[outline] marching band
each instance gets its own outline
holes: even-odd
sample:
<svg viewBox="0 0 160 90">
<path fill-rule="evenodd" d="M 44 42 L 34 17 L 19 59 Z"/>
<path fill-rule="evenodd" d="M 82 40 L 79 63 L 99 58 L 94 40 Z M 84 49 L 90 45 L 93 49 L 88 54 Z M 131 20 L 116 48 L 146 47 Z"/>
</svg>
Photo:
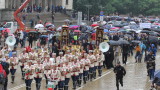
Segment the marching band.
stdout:
<svg viewBox="0 0 160 90">
<path fill-rule="evenodd" d="M 13 81 L 10 83 L 14 83 L 15 74 L 17 69 L 19 65 L 20 66 L 22 74 L 22 79 L 25 80 L 26 86 L 26 90 L 31 90 L 31 84 L 33 80 L 34 79 L 36 83 L 36 90 L 40 90 L 42 78 L 45 77 L 46 81 L 46 87 L 54 88 L 54 90 L 68 90 L 69 86 L 69 82 L 72 78 L 73 85 L 73 89 L 76 89 L 77 87 L 81 87 L 82 82 L 83 80 L 84 84 L 89 80 L 95 79 L 97 70 L 96 72 L 97 69 L 100 77 L 102 74 L 102 69 L 104 58 L 104 56 L 102 52 L 97 49 L 98 50 L 90 50 L 88 55 L 87 53 L 86 53 L 78 47 L 73 46 L 72 48 L 66 50 L 64 54 L 64 52 L 59 52 L 59 56 L 56 56 L 56 53 L 52 53 L 50 57 L 50 51 L 44 48 L 42 51 L 32 49 L 31 52 L 27 53 L 25 49 L 26 48 L 22 49 L 22 54 L 21 52 L 18 56 L 16 52 L 13 52 L 11 57 L 8 57 L 8 54 L 6 53 L 1 53 L 0 54 L 3 56 L 3 54 L 4 54 L 5 57 L 1 57 L 6 59 L 4 60 L 10 64 L 11 80 Z"/>
</svg>

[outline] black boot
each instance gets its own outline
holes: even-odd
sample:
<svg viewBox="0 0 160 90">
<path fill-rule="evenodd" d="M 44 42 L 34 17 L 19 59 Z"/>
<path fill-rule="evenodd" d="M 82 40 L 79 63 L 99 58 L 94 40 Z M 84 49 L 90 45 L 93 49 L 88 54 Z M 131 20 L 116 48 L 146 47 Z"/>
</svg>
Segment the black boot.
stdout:
<svg viewBox="0 0 160 90">
<path fill-rule="evenodd" d="M 28 87 L 26 87 L 26 90 L 28 90 Z"/>
<path fill-rule="evenodd" d="M 48 81 L 48 80 L 46 80 L 46 87 L 47 89 Z"/>
<path fill-rule="evenodd" d="M 36 86 L 38 86 L 37 90 L 40 90 L 41 84 L 42 83 L 38 83 L 38 85 Z"/>
<path fill-rule="evenodd" d="M 96 79 L 96 70 L 94 73 L 94 79 Z"/>
<path fill-rule="evenodd" d="M 82 79 L 80 79 L 79 82 L 79 87 L 81 87 Z"/>
<path fill-rule="evenodd" d="M 22 80 L 24 80 L 25 74 L 24 73 L 26 72 L 22 71 Z"/>
<path fill-rule="evenodd" d="M 102 76 L 102 70 L 100 70 L 100 76 Z"/>
<path fill-rule="evenodd" d="M 28 87 L 28 90 L 31 90 L 31 87 Z"/>
<path fill-rule="evenodd" d="M 88 77 L 84 76 L 83 79 L 85 85 L 86 83 L 86 78 Z"/>
<path fill-rule="evenodd" d="M 13 84 L 14 80 L 14 78 L 13 80 L 14 76 L 11 76 L 11 81 L 12 79 L 11 83 Z"/>
<path fill-rule="evenodd" d="M 68 90 L 68 85 L 65 85 L 64 88 L 64 90 Z"/>
<path fill-rule="evenodd" d="M 93 75 L 93 73 L 91 73 L 90 76 L 90 81 L 92 81 Z"/>
</svg>

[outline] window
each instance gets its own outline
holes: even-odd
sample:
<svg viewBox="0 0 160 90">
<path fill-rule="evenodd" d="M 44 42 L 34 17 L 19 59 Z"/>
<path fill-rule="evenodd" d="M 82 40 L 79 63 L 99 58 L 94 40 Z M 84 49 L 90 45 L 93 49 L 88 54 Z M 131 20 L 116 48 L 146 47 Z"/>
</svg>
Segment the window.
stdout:
<svg viewBox="0 0 160 90">
<path fill-rule="evenodd" d="M 66 0 L 66 5 L 68 5 L 68 0 Z"/>
</svg>

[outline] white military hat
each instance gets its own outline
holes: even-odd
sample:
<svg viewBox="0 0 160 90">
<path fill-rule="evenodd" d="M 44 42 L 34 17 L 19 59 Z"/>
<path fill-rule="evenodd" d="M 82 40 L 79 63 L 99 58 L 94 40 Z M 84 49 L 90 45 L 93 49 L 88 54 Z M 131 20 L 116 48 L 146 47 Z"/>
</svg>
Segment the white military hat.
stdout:
<svg viewBox="0 0 160 90">
<path fill-rule="evenodd" d="M 93 52 L 93 50 L 89 50 L 89 52 Z"/>
<path fill-rule="evenodd" d="M 84 56 L 88 55 L 86 54 L 88 53 L 84 53 Z"/>
<path fill-rule="evenodd" d="M 56 53 L 52 53 L 52 55 L 56 55 Z"/>
<path fill-rule="evenodd" d="M 59 52 L 59 54 L 63 54 L 63 52 Z"/>
<path fill-rule="evenodd" d="M 67 50 L 67 52 L 70 52 L 70 50 Z"/>
<path fill-rule="evenodd" d="M 9 56 L 9 54 L 5 54 L 5 56 Z"/>
<path fill-rule="evenodd" d="M 32 62 L 32 60 L 27 60 L 27 62 Z"/>
<path fill-rule="evenodd" d="M 15 55 L 17 53 L 15 52 L 11 53 Z"/>
<path fill-rule="evenodd" d="M 46 55 L 46 57 L 51 57 L 48 55 Z"/>
</svg>

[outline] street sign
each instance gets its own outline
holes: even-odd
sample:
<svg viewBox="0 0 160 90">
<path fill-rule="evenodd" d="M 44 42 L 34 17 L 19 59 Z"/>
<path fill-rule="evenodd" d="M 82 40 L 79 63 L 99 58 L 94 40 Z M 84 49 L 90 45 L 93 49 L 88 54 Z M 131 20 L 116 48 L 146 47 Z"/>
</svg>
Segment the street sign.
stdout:
<svg viewBox="0 0 160 90">
<path fill-rule="evenodd" d="M 100 11 L 100 16 L 104 15 L 104 12 L 102 11 Z"/>
<path fill-rule="evenodd" d="M 100 16 L 100 21 L 103 21 L 104 20 L 104 16 Z"/>
<path fill-rule="evenodd" d="M 80 25 L 82 22 L 82 12 L 78 12 L 78 16 L 77 25 Z"/>
</svg>

